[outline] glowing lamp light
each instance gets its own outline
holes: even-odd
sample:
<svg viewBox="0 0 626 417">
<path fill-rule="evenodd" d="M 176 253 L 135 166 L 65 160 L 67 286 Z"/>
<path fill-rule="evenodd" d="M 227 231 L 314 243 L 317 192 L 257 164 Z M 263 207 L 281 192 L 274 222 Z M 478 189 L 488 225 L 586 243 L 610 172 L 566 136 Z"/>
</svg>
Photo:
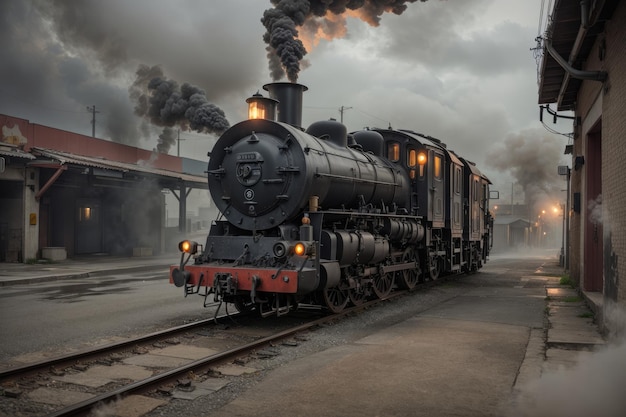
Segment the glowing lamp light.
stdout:
<svg viewBox="0 0 626 417">
<path fill-rule="evenodd" d="M 198 247 L 198 243 L 193 241 L 185 240 L 180 242 L 178 246 L 180 251 L 184 253 L 195 254 L 197 251 Z"/>
<path fill-rule="evenodd" d="M 258 91 L 255 95 L 245 100 L 248 104 L 248 119 L 258 119 L 275 120 L 276 114 L 276 109 L 278 102 L 277 100 L 270 98 L 263 97 Z"/>
<path fill-rule="evenodd" d="M 248 118 L 251 119 L 265 119 L 266 109 L 258 103 L 256 102 L 251 102 L 253 103 L 249 103 L 248 114 Z"/>
<path fill-rule="evenodd" d="M 300 242 L 298 242 L 294 247 L 294 253 L 298 256 L 304 256 L 306 253 L 306 246 L 304 243 Z"/>
<path fill-rule="evenodd" d="M 420 152 L 418 155 L 417 160 L 418 164 L 423 166 L 424 165 L 426 164 L 427 158 L 426 154 L 424 152 Z"/>
</svg>

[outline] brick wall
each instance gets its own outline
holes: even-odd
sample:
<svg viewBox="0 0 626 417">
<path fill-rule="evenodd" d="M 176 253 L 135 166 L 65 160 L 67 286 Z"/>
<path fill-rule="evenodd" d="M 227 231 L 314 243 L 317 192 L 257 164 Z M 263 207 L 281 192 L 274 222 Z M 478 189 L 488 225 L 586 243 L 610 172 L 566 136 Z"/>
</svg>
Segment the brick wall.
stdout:
<svg viewBox="0 0 626 417">
<path fill-rule="evenodd" d="M 626 47 L 626 3 L 621 1 L 611 20 L 605 26 L 606 57 L 604 61 L 605 69 L 609 75 L 603 94 L 602 170 L 603 182 L 603 216 L 605 220 L 604 232 L 605 236 L 605 296 L 619 301 L 621 305 L 626 305 L 626 175 L 624 168 L 626 159 Z M 621 286 L 619 281 L 621 271 Z"/>
<path fill-rule="evenodd" d="M 582 118 L 582 126 L 577 129 L 578 134 L 574 144 L 573 156 L 587 154 L 587 133 L 598 119 L 597 108 L 592 107 L 600 99 L 602 128 L 602 213 L 604 240 L 604 290 L 605 298 L 616 300 L 621 304 L 626 306 L 626 172 L 624 168 L 626 157 L 626 47 L 626 3 L 620 2 L 611 20 L 606 23 L 604 34 L 600 35 L 583 68 L 590 71 L 603 70 L 608 72 L 608 78 L 604 85 L 593 81 L 584 81 L 579 91 L 576 114 Z M 584 231 L 585 218 L 588 214 L 585 192 L 587 180 L 585 170 L 572 171 L 572 193 L 580 192 L 582 196 L 582 213 L 573 214 L 570 232 L 571 245 L 570 256 L 570 273 L 574 281 L 582 282 L 584 270 L 584 245 L 586 237 Z M 620 270 L 622 277 L 620 286 Z"/>
</svg>

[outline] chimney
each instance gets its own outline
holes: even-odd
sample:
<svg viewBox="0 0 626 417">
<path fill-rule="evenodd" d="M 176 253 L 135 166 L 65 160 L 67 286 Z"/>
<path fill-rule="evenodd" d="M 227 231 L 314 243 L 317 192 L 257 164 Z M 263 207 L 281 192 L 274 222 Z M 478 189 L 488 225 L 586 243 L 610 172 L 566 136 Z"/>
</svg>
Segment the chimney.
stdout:
<svg viewBox="0 0 626 417">
<path fill-rule="evenodd" d="M 309 89 L 305 86 L 297 83 L 283 82 L 265 84 L 263 87 L 269 94 L 270 98 L 278 100 L 278 110 L 277 121 L 286 123 L 300 128 L 302 123 L 302 102 L 303 92 Z"/>
</svg>

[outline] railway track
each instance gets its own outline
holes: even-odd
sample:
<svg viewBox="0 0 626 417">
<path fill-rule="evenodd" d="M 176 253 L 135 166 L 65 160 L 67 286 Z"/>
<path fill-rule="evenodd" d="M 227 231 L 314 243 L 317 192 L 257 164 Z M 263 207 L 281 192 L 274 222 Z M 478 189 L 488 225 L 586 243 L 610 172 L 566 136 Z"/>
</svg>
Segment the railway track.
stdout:
<svg viewBox="0 0 626 417">
<path fill-rule="evenodd" d="M 355 307 L 345 309 L 342 313 L 322 316 L 297 314 L 270 321 L 240 314 L 199 321 L 117 343 L 7 370 L 0 372 L 0 386 L 5 391 L 0 401 L 0 413 L 53 417 L 90 415 L 93 410 L 100 407 L 116 407 L 120 400 L 138 395 L 142 395 L 167 401 L 173 391 L 190 389 L 191 379 L 196 378 L 195 382 L 219 373 L 218 367 L 234 363 L 237 358 L 241 364 L 246 362 L 242 358 L 317 327 L 404 294 L 404 291 L 397 291 L 385 298 L 367 302 Z M 67 397 L 78 399 L 69 404 L 59 395 L 59 404 L 39 403 L 42 397 L 54 396 L 54 392 L 68 392 Z M 96 383 L 98 373 L 89 373 L 95 370 L 105 371 L 107 375 L 115 372 L 121 378 L 102 378 L 103 385 Z M 296 339 L 289 341 L 288 346 L 298 346 Z"/>
</svg>

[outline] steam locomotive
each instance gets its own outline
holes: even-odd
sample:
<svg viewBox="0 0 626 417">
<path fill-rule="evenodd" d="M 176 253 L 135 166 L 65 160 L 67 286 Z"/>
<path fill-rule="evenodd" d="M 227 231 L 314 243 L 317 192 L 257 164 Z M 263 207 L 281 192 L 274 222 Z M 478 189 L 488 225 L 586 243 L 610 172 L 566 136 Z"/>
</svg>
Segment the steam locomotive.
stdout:
<svg viewBox="0 0 626 417">
<path fill-rule="evenodd" d="M 170 267 L 170 282 L 184 289 L 184 295 L 199 294 L 218 302 L 232 303 L 240 311 L 256 309 L 262 317 L 285 314 L 304 304 L 318 305 L 333 313 L 341 312 L 348 304 L 358 305 L 373 297 L 384 298 L 396 287 L 411 290 L 425 280 L 435 280 L 443 274 L 476 272 L 486 262 L 491 245 L 493 221 L 488 210 L 489 180 L 473 163 L 457 155 L 439 140 L 413 131 L 375 128 L 349 133 L 344 125 L 334 120 L 315 122 L 305 130 L 301 128 L 302 96 L 308 87 L 295 83 L 280 82 L 264 85 L 269 97 L 256 94 L 248 99 L 250 118 L 231 127 L 219 139 L 209 155 L 208 182 L 210 193 L 221 214 L 212 224 L 205 245 L 186 240 L 180 243 L 181 262 Z"/>
</svg>

